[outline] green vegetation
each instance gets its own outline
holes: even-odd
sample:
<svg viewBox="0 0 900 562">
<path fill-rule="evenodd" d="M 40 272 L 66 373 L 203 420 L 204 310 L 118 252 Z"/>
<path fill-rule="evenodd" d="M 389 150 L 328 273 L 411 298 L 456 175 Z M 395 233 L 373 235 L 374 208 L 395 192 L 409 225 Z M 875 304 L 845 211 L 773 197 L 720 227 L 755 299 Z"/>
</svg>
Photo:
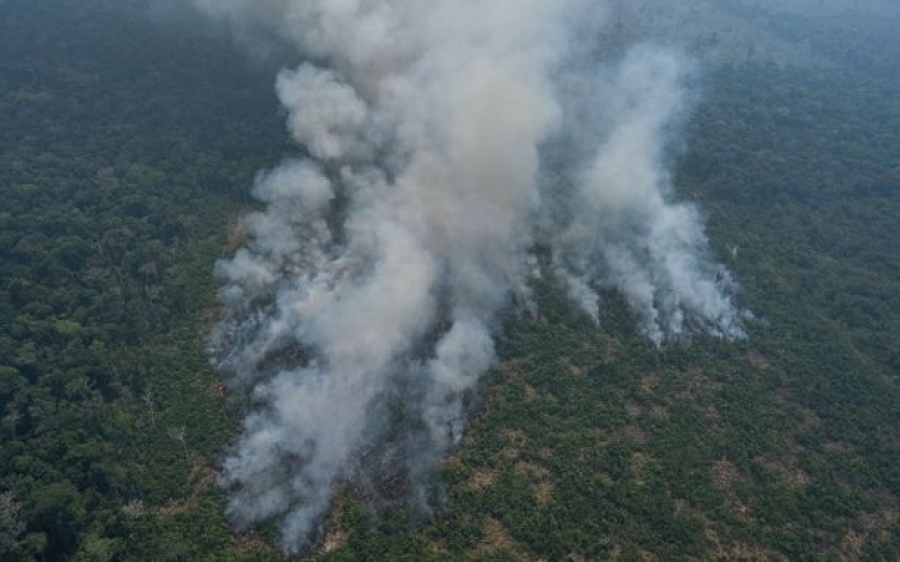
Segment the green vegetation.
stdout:
<svg viewBox="0 0 900 562">
<path fill-rule="evenodd" d="M 216 304 L 211 264 L 227 242 L 224 227 L 242 204 L 256 169 L 273 163 L 284 143 L 267 73 L 251 72 L 242 58 L 220 39 L 146 23 L 147 15 L 129 12 L 111 2 L 74 7 L 60 2 L 17 2 L 0 5 L 0 257 L 0 538 L 0 560 L 214 559 L 230 542 L 212 472 L 235 427 L 215 389 L 216 379 L 203 354 L 204 336 Z"/>
<path fill-rule="evenodd" d="M 442 468 L 443 484 L 433 518 L 418 520 L 400 506 L 375 514 L 349 490 L 342 495 L 312 556 L 335 560 L 676 560 L 681 559 L 900 560 L 900 337 L 900 109 L 893 77 L 874 73 L 890 60 L 870 58 L 873 68 L 850 61 L 825 71 L 749 63 L 710 71 L 677 178 L 679 192 L 700 202 L 717 252 L 742 283 L 741 305 L 757 314 L 748 341 L 732 344 L 702 338 L 658 350 L 634 333 L 628 311 L 607 294 L 599 331 L 550 284 L 536 286 L 541 316 L 511 320 L 501 347 L 502 361 L 486 383 L 484 404 L 461 448 Z M 256 70 L 221 38 L 180 17 L 160 23 L 122 2 L 0 1 L 0 560 L 276 560 L 269 533 L 237 537 L 229 534 L 214 470 L 237 430 L 236 406 L 220 395 L 203 351 L 204 335 L 216 315 L 212 262 L 229 250 L 228 227 L 250 202 L 246 193 L 256 170 L 275 164 L 287 149 L 267 70 Z"/>
</svg>

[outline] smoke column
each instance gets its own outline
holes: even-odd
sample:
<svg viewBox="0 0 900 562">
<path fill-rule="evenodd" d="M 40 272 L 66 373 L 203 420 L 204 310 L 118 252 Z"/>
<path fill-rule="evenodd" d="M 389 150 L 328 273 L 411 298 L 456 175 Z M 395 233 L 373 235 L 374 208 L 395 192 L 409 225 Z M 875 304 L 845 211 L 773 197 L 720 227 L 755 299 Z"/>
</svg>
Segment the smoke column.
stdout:
<svg viewBox="0 0 900 562">
<path fill-rule="evenodd" d="M 560 209 L 545 230 L 554 247 L 554 272 L 567 283 L 570 294 L 589 315 L 596 317 L 599 303 L 597 288 L 619 290 L 637 317 L 642 331 L 658 346 L 668 338 L 684 335 L 690 328 L 720 337 L 743 338 L 740 316 L 728 295 L 733 283 L 727 269 L 706 259 L 707 242 L 698 211 L 689 204 L 672 202 L 671 181 L 665 165 L 668 149 L 690 104 L 689 93 L 683 85 L 693 70 L 691 63 L 673 54 L 645 46 L 633 48 L 616 68 L 605 68 L 600 79 L 569 78 L 576 84 L 565 97 L 575 109 L 564 132 L 571 137 L 564 147 L 571 153 L 587 152 L 584 165 L 574 166 L 574 173 L 562 173 L 571 190 L 547 207 Z"/>
<path fill-rule="evenodd" d="M 267 208 L 244 219 L 251 241 L 216 267 L 229 315 L 212 336 L 212 350 L 219 367 L 232 374 L 232 387 L 248 391 L 254 408 L 220 478 L 230 492 L 229 515 L 239 529 L 273 518 L 280 522 L 284 552 L 296 552 L 316 538 L 335 489 L 345 483 L 368 486 L 386 466 L 403 473 L 411 495 L 425 504 L 431 474 L 442 455 L 459 443 L 467 415 L 468 398 L 495 359 L 493 339 L 500 310 L 529 303 L 528 281 L 538 270 L 534 244 L 550 245 L 552 273 L 565 282 L 576 301 L 596 317 L 599 290 L 616 289 L 624 294 L 649 338 L 659 344 L 695 328 L 720 337 L 741 337 L 739 312 L 730 304 L 728 273 L 706 259 L 706 239 L 696 212 L 689 205 L 672 203 L 663 163 L 669 142 L 685 109 L 683 60 L 648 48 L 634 50 L 616 67 L 585 78 L 569 62 L 575 50 L 578 14 L 602 12 L 583 0 L 194 0 L 203 11 L 231 22 L 243 34 L 269 33 L 294 45 L 305 62 L 278 75 L 276 86 L 293 137 L 310 157 L 289 161 L 259 177 L 253 193 Z M 579 147 L 565 167 L 566 187 L 545 188 L 543 147 L 584 138 L 594 144 Z M 577 97 L 559 83 L 591 85 Z"/>
</svg>

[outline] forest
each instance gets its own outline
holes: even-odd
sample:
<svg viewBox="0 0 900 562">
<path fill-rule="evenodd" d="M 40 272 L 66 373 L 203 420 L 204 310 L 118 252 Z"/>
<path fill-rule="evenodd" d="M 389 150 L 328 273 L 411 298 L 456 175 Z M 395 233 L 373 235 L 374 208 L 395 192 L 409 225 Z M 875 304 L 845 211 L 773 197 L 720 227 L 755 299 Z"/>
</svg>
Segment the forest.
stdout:
<svg viewBox="0 0 900 562">
<path fill-rule="evenodd" d="M 341 489 L 316 545 L 299 560 L 900 560 L 900 227 L 900 44 L 893 21 L 823 19 L 780 18 L 772 26 L 781 41 L 800 41 L 821 62 L 778 60 L 762 47 L 709 64 L 702 73 L 702 96 L 690 121 L 675 177 L 677 193 L 703 210 L 714 252 L 740 282 L 739 305 L 754 313 L 746 340 L 730 342 L 702 336 L 656 348 L 639 333 L 620 294 L 604 294 L 599 329 L 549 280 L 534 283 L 540 314 L 510 317 L 475 417 L 458 451 L 441 463 L 440 501 L 429 518 L 416 517 L 404 502 L 374 508 L 363 490 Z M 221 315 L 212 265 L 240 245 L 239 216 L 256 207 L 249 190 L 258 172 L 301 150 L 289 141 L 272 87 L 273 61 L 248 56 L 230 35 L 165 2 L 150 7 L 140 0 L 0 0 L 0 561 L 281 560 L 274 527 L 234 533 L 224 514 L 225 492 L 216 484 L 223 457 L 239 432 L 244 404 L 226 391 L 205 350 L 210 329 Z M 746 2 L 721 1 L 736 18 L 762 21 Z M 728 39 L 703 35 L 689 46 L 699 57 Z"/>
</svg>

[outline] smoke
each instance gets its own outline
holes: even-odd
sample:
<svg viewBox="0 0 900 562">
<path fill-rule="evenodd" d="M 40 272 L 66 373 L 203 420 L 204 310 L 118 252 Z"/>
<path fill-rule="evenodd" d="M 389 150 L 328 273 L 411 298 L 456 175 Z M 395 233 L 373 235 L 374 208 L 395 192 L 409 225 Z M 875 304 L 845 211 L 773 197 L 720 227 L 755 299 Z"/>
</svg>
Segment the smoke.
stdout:
<svg viewBox="0 0 900 562">
<path fill-rule="evenodd" d="M 634 49 L 618 67 L 588 79 L 573 60 L 590 21 L 595 35 L 603 23 L 578 15 L 602 13 L 583 0 L 215 0 L 194 0 L 202 10 L 233 23 L 243 35 L 265 32 L 294 45 L 306 62 L 279 74 L 276 87 L 293 138 L 310 154 L 259 176 L 254 193 L 266 209 L 244 219 L 251 241 L 217 269 L 229 315 L 212 336 L 213 353 L 220 368 L 233 374 L 232 387 L 248 391 L 253 406 L 240 440 L 225 463 L 221 479 L 230 492 L 228 514 L 240 529 L 271 518 L 280 521 L 284 551 L 296 552 L 316 538 L 335 489 L 344 484 L 371 485 L 383 470 L 403 474 L 407 493 L 426 505 L 430 478 L 440 457 L 459 443 L 478 378 L 494 363 L 498 312 L 509 307 L 530 305 L 529 282 L 538 269 L 535 245 L 550 246 L 551 269 L 592 316 L 596 316 L 600 290 L 622 291 L 649 337 L 658 344 L 696 329 L 721 337 L 741 337 L 739 314 L 730 301 L 728 274 L 705 257 L 707 242 L 697 212 L 687 204 L 673 203 L 664 160 L 686 107 L 684 80 L 688 64 L 672 55 L 647 48 Z M 545 152 L 573 146 L 565 165 L 563 188 L 548 179 Z M 591 97 L 576 93 L 572 85 L 591 86 Z"/>
<path fill-rule="evenodd" d="M 691 204 L 673 202 L 672 185 L 666 161 L 691 101 L 686 84 L 693 71 L 691 63 L 670 52 L 643 46 L 631 50 L 616 69 L 608 70 L 592 85 L 597 96 L 589 107 L 580 109 L 571 121 L 604 124 L 589 133 L 599 137 L 599 145 L 588 157 L 586 167 L 578 167 L 565 180 L 574 187 L 562 203 L 564 220 L 552 220 L 549 228 L 554 250 L 554 270 L 566 282 L 571 296 L 595 319 L 599 301 L 598 289 L 613 289 L 621 292 L 639 320 L 641 329 L 655 344 L 686 334 L 692 328 L 720 337 L 742 338 L 741 316 L 729 297 L 733 285 L 728 271 L 706 258 L 707 241 L 699 214 Z M 585 83 L 575 79 L 576 87 L 568 91 L 570 100 L 583 104 Z M 584 139 L 585 133 L 576 132 L 574 143 Z"/>
</svg>

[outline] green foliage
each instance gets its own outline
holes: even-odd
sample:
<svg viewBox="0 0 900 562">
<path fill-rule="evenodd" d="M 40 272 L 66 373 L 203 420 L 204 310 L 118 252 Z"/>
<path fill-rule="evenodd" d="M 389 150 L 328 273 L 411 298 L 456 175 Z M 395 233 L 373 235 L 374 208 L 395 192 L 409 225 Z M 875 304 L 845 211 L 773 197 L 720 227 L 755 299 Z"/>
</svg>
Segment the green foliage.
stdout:
<svg viewBox="0 0 900 562">
<path fill-rule="evenodd" d="M 615 294 L 605 295 L 599 330 L 549 282 L 534 287 L 541 315 L 512 320 L 500 345 L 501 362 L 485 386 L 485 402 L 459 451 L 442 466 L 442 483 L 431 517 L 395 505 L 376 513 L 346 492 L 325 524 L 325 537 L 307 556 L 329 560 L 716 559 L 752 558 L 892 560 L 900 558 L 900 432 L 900 255 L 894 246 L 900 238 L 900 107 L 896 100 L 895 58 L 877 55 L 888 35 L 880 36 L 880 47 L 853 41 L 846 63 L 824 71 L 746 64 L 711 72 L 676 180 L 678 193 L 701 203 L 716 251 L 742 282 L 741 304 L 756 315 L 747 342 L 727 343 L 701 337 L 656 349 L 635 333 L 628 309 Z M 183 14 L 147 16 L 142 2 L 0 0 L 0 370 L 0 560 L 277 560 L 271 529 L 240 537 L 230 534 L 214 469 L 237 431 L 236 407 L 216 392 L 216 378 L 204 357 L 203 338 L 216 314 L 211 265 L 227 244 L 225 228 L 248 203 L 246 192 L 257 170 L 278 161 L 285 145 L 267 71 L 254 70 L 219 37 Z M 782 33 L 794 33 L 797 23 L 789 18 L 778 24 Z"/>
<path fill-rule="evenodd" d="M 184 12 L 171 21 L 155 21 L 142 3 L 53 1 L 47 2 L 4 2 L 0 21 L 0 255 L 0 493 L 9 498 L 3 525 L 16 531 L 0 545 L 0 558 L 52 560 L 204 559 L 231 547 L 212 468 L 236 426 L 215 388 L 215 376 L 203 355 L 204 320 L 215 305 L 211 263 L 223 252 L 225 226 L 246 200 L 247 187 L 258 169 L 278 161 L 283 140 L 267 73 L 256 71 L 219 36 L 190 31 L 202 28 Z M 178 526 L 179 540 L 160 545 L 158 540 Z M 169 428 L 186 427 L 184 441 L 173 441 Z M 196 528 L 173 521 L 196 517 L 202 522 Z"/>
</svg>

